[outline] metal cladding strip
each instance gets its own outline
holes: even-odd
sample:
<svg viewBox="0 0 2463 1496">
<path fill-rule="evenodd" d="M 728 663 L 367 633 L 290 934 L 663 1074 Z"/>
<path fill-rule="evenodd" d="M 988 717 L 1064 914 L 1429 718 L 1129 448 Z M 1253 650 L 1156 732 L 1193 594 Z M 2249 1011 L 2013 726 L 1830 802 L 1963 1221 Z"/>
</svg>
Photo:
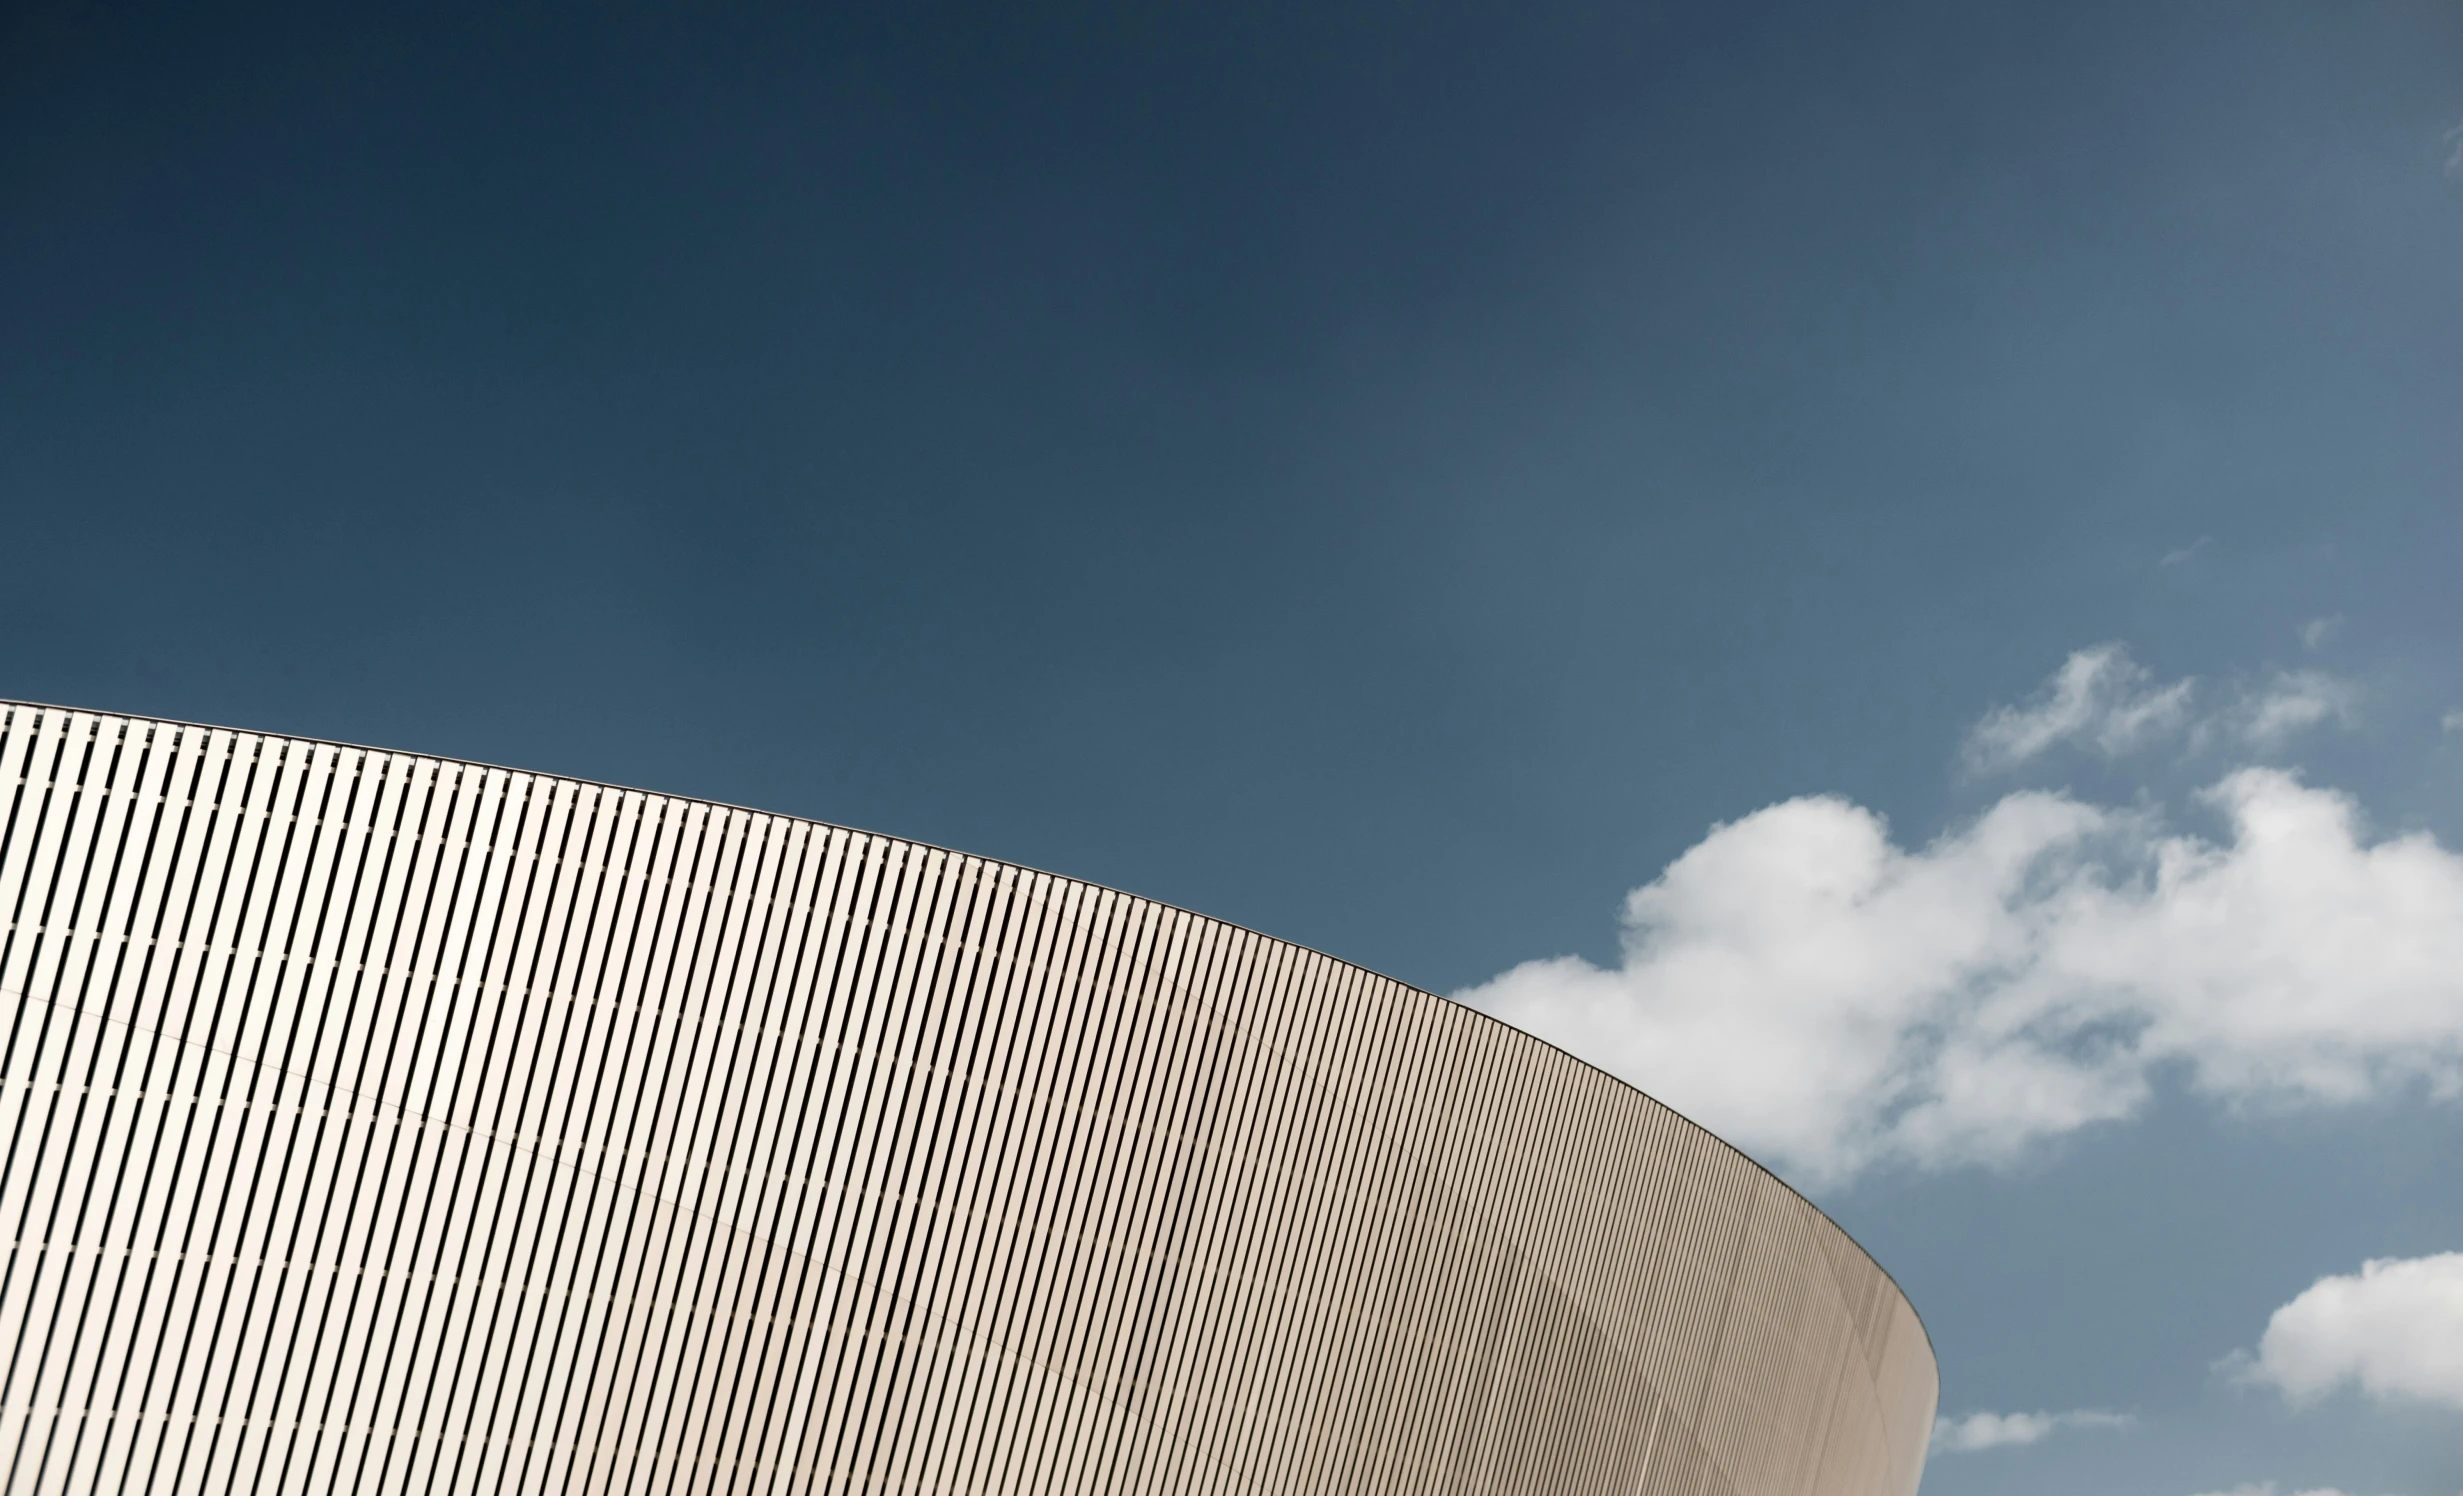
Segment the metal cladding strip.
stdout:
<svg viewBox="0 0 2463 1496">
<path fill-rule="evenodd" d="M 1911 1496 L 1920 1472 L 1937 1386 L 1929 1342 L 1896 1286 L 1830 1221 L 1755 1165 L 1636 1091 L 1482 1015 L 1311 951 L 1116 891 L 944 850 L 782 816 L 417 755 L 0 702 L 0 1229 L 0 1492 L 618 1493 L 1596 1493 L 1619 1496 Z"/>
</svg>

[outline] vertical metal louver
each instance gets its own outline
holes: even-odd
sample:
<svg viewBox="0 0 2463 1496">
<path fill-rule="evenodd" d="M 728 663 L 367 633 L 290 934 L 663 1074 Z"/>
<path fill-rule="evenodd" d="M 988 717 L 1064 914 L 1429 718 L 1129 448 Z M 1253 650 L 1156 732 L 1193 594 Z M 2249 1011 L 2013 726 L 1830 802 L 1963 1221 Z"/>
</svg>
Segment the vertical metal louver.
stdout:
<svg viewBox="0 0 2463 1496">
<path fill-rule="evenodd" d="M 1619 1082 L 1462 1007 L 1284 942 L 1120 893 L 987 860 L 787 817 L 413 755 L 50 708 L 0 705 L 0 994 L 4 994 L 0 1450 L 7 1492 L 1605 1492 L 1684 1496 L 1910 1496 L 1933 1415 L 1934 1361 L 1904 1298 L 1830 1221 L 1731 1149 Z"/>
</svg>

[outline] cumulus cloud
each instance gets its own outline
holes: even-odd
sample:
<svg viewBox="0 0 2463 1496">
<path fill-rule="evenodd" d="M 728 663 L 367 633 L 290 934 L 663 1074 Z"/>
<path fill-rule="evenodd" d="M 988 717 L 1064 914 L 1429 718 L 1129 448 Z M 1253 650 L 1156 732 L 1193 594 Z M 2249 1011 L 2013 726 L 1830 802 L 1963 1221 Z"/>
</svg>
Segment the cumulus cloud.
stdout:
<svg viewBox="0 0 2463 1496">
<path fill-rule="evenodd" d="M 2058 1412 L 2010 1413 L 1975 1412 L 1956 1419 L 1944 1417 L 1937 1420 L 1930 1447 L 1937 1452 L 1967 1452 L 2037 1443 L 2059 1428 L 2120 1428 L 2135 1421 L 2124 1415 L 2094 1410 Z"/>
<path fill-rule="evenodd" d="M 2118 811 L 2057 793 L 2019 791 L 1927 846 L 1901 846 L 1878 814 L 1836 796 L 1795 798 L 1719 826 L 1625 901 L 1621 959 L 1604 967 L 1574 956 L 1528 962 L 1460 995 L 1463 999 L 1627 1078 L 1813 1190 L 1835 1187 L 1880 1164 L 1938 1167 L 2009 1161 L 2040 1141 L 2135 1112 L 2166 1067 L 2202 1093 L 2231 1102 L 2345 1105 L 2415 1086 L 2444 1097 L 2463 1092 L 2463 859 L 2423 833 L 2371 838 L 2349 799 L 2274 768 L 2242 768 L 2203 794 L 2229 829 L 2218 839 L 2169 828 L 2151 811 Z"/>
<path fill-rule="evenodd" d="M 2416 1258 L 2368 1260 L 2358 1274 L 2323 1277 L 2274 1313 L 2246 1372 L 2251 1379 L 2275 1386 L 2295 1404 L 2311 1402 L 2348 1385 L 2378 1399 L 2423 1401 L 2463 1409 L 2463 1251 Z"/>
<path fill-rule="evenodd" d="M 2057 747 L 2072 746 L 2113 759 L 2169 741 L 2195 752 L 2225 745 L 2272 752 L 2299 731 L 2333 719 L 2349 725 L 2355 713 L 2356 693 L 2350 684 L 2320 670 L 2275 670 L 2256 680 L 2211 689 L 2190 678 L 2162 684 L 2118 643 L 2107 643 L 2073 653 L 2027 702 L 1993 708 L 1968 733 L 1961 749 L 1964 766 L 1973 775 L 2012 771 Z"/>
</svg>

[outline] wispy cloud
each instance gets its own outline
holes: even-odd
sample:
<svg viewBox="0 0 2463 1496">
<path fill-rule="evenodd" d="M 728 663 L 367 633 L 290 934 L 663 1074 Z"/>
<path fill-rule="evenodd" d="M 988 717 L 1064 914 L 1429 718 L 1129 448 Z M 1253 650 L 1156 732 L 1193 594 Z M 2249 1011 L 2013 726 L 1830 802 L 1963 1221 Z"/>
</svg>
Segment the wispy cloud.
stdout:
<svg viewBox="0 0 2463 1496">
<path fill-rule="evenodd" d="M 2445 175 L 2452 180 L 2463 181 L 2463 125 L 2459 125 L 2443 136 L 2443 142 L 2448 148 L 2449 153 L 2444 165 Z"/>
<path fill-rule="evenodd" d="M 1882 1163 L 1935 1168 L 2013 1160 L 2038 1142 L 2137 1111 L 2164 1066 L 2210 1097 L 2301 1105 L 2344 1105 L 2422 1084 L 2435 1096 L 2463 1095 L 2463 857 L 2424 834 L 2372 837 L 2350 798 L 2273 767 L 2227 772 L 2201 796 L 2229 826 L 2219 839 L 2172 829 L 2156 809 L 2112 809 L 2063 794 L 2019 790 L 1926 846 L 1900 845 L 1879 814 L 1836 796 L 1802 796 L 1718 826 L 1624 902 L 1621 959 L 1605 968 L 1575 956 L 1528 962 L 1460 995 L 1466 1000 L 1626 1077 L 1811 1188 L 1835 1187 Z"/>
<path fill-rule="evenodd" d="M 1963 746 L 1966 763 L 1972 772 L 1987 773 L 2011 769 L 2062 743 L 2081 743 L 2111 757 L 2126 753 L 2187 728 L 2194 681 L 2187 679 L 2162 686 L 2116 642 L 2075 652 L 2025 704 L 1995 707 L 1971 729 Z"/>
<path fill-rule="evenodd" d="M 2257 679 L 2208 688 L 2191 676 L 2165 684 L 2132 658 L 2124 645 L 2108 643 L 2075 652 L 2023 703 L 1993 707 L 1971 728 L 1961 747 L 1965 769 L 1977 775 L 2012 771 L 2062 745 L 2074 746 L 2113 759 L 2170 741 L 2194 752 L 2226 745 L 2271 752 L 2303 730 L 2331 720 L 2348 725 L 2355 719 L 2358 693 L 2350 683 L 2321 670 L 2274 670 Z"/>
<path fill-rule="evenodd" d="M 2264 683 L 2248 691 L 2215 721 L 2213 728 L 2230 734 L 2249 746 L 2275 748 L 2299 730 L 2333 719 L 2348 724 L 2353 720 L 2357 694 L 2349 684 L 2318 670 L 2276 671 Z"/>
<path fill-rule="evenodd" d="M 2225 1490 L 2203 1493 L 2202 1496 L 2278 1496 L 2278 1486 L 2274 1481 L 2241 1484 Z M 2290 1496 L 2346 1496 L 2340 1489 L 2328 1487 L 2302 1488 Z"/>
<path fill-rule="evenodd" d="M 2416 1258 L 2370 1260 L 2355 1274 L 2324 1277 L 2273 1313 L 2254 1357 L 2237 1357 L 2243 1376 L 2275 1387 L 2296 1404 L 2312 1402 L 2348 1385 L 2375 1399 L 2423 1401 L 2463 1410 L 2463 1251 Z"/>
<path fill-rule="evenodd" d="M 2323 647 L 2341 631 L 2344 621 L 2341 615 L 2331 615 L 2313 619 L 2302 625 L 2298 633 L 2304 648 L 2313 652 Z"/>
<path fill-rule="evenodd" d="M 2037 1443 L 2061 1428 L 2123 1428 L 2136 1421 L 2125 1415 L 2095 1410 L 2075 1410 L 2063 1412 L 2002 1413 L 1974 1412 L 1959 1418 L 1938 1418 L 1930 1445 L 1935 1452 L 1967 1452 Z"/>
<path fill-rule="evenodd" d="M 2161 557 L 2158 563 L 2159 567 L 2170 568 L 2186 563 L 2210 548 L 2214 543 L 2212 536 L 2201 536 L 2190 544 L 2170 552 Z"/>
</svg>

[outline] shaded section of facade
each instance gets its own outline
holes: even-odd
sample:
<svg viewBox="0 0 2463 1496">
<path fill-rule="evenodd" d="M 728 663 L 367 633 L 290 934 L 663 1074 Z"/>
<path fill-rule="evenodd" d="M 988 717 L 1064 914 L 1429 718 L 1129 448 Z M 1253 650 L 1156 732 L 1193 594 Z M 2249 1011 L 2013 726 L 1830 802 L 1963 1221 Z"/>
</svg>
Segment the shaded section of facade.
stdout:
<svg viewBox="0 0 2463 1496">
<path fill-rule="evenodd" d="M 0 1453 L 13 1491 L 802 1491 L 1651 1493 L 1655 1496 L 1910 1496 L 1936 1391 L 1930 1347 L 1898 1290 L 1833 1223 L 1734 1151 L 1631 1088 L 1465 1008 L 1296 946 L 1105 888 L 848 829 L 543 775 L 217 729 L 16 705 L 0 709 L 0 983 L 10 1016 L 0 1070 L 9 1261 L 0 1284 Z"/>
</svg>

